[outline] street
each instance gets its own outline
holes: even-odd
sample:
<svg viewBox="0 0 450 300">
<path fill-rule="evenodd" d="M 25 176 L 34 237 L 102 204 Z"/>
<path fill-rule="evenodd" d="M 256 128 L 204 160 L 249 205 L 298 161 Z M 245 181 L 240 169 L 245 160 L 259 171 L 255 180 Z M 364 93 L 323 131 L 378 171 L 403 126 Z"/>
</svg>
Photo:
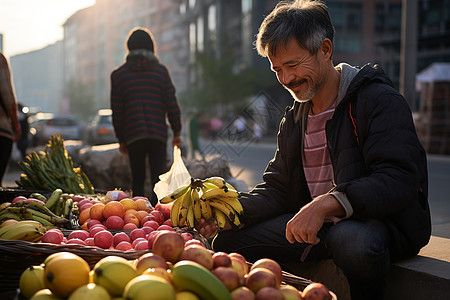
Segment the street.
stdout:
<svg viewBox="0 0 450 300">
<path fill-rule="evenodd" d="M 209 141 L 203 141 L 202 145 L 208 152 L 212 153 L 211 149 L 227 157 L 229 162 L 232 175 L 238 179 L 243 180 L 251 188 L 262 181 L 262 174 L 266 167 L 269 160 L 273 157 L 276 146 L 275 142 L 267 143 L 241 142 L 235 142 L 224 140 L 219 140 L 213 143 Z M 428 161 L 429 203 L 431 211 L 433 230 L 440 227 L 439 225 L 450 224 L 450 207 L 449 194 L 447 188 L 450 181 L 450 157 L 435 155 L 428 155 Z"/>
</svg>

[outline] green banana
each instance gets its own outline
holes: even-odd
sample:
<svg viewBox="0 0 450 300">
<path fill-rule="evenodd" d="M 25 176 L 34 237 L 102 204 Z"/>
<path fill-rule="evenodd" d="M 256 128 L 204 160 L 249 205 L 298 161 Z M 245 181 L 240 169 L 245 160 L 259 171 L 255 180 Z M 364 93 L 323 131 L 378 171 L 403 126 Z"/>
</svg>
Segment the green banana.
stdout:
<svg viewBox="0 0 450 300">
<path fill-rule="evenodd" d="M 52 193 L 51 195 L 46 202 L 45 205 L 47 207 L 50 209 L 57 203 L 61 196 L 63 192 L 61 189 L 55 189 Z"/>
<path fill-rule="evenodd" d="M 197 295 L 202 299 L 215 300 L 231 300 L 231 294 L 222 282 L 211 272 L 203 266 L 195 262 L 186 260 L 181 260 L 175 264 L 172 268 L 173 283 L 177 289 L 191 291 Z"/>
<path fill-rule="evenodd" d="M 73 205 L 73 200 L 70 198 L 66 199 L 65 201 L 63 213 L 63 216 L 68 219 Z"/>
<path fill-rule="evenodd" d="M 32 198 L 40 200 L 44 202 L 44 204 L 47 200 L 47 198 L 43 195 L 39 193 L 35 192 L 31 194 L 30 194 L 29 198 Z"/>
</svg>

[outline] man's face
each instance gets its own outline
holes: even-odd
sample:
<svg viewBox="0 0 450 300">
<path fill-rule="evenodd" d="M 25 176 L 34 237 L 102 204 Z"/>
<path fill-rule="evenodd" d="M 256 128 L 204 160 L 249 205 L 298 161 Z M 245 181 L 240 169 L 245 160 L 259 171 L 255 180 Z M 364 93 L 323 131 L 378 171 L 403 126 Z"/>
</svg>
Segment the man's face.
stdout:
<svg viewBox="0 0 450 300">
<path fill-rule="evenodd" d="M 286 47 L 279 47 L 274 55 L 267 55 L 271 63 L 271 69 L 276 73 L 278 80 L 292 95 L 297 101 L 306 101 L 312 99 L 323 84 L 324 80 L 323 73 L 323 65 L 319 60 L 317 54 L 311 55 L 309 51 L 299 46 L 295 39 L 293 38 L 287 43 Z"/>
</svg>

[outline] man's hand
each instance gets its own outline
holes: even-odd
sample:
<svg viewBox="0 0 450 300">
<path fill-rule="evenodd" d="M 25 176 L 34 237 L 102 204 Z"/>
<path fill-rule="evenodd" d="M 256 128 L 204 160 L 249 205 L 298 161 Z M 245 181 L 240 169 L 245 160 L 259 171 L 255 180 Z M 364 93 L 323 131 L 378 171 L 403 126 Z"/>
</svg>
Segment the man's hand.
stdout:
<svg viewBox="0 0 450 300">
<path fill-rule="evenodd" d="M 209 239 L 215 236 L 219 231 L 219 230 L 216 224 L 213 220 L 206 221 L 205 219 L 201 219 L 200 223 L 197 223 L 195 227 L 198 232 L 203 236 L 208 239 Z M 225 225 L 222 230 L 228 230 L 232 229 L 232 227 L 229 221 L 227 219 Z"/>
<path fill-rule="evenodd" d="M 180 136 L 174 136 L 172 140 L 172 146 L 177 146 L 178 148 L 182 148 L 181 147 L 183 143 L 182 137 Z"/>
<path fill-rule="evenodd" d="M 345 215 L 344 209 L 334 196 L 328 194 L 320 196 L 301 208 L 299 212 L 287 223 L 286 230 L 286 238 L 291 243 L 297 242 L 302 243 L 317 244 L 320 240 L 317 236 L 318 232 L 327 218 L 335 216 Z"/>
<path fill-rule="evenodd" d="M 218 232 L 218 228 L 214 220 L 206 221 L 205 219 L 201 219 L 199 223 L 197 223 L 195 227 L 198 232 L 207 239 L 209 239 L 215 236 Z"/>
<path fill-rule="evenodd" d="M 127 146 L 126 148 L 126 143 L 120 143 L 119 145 L 119 149 L 120 153 L 127 155 L 128 153 Z"/>
</svg>

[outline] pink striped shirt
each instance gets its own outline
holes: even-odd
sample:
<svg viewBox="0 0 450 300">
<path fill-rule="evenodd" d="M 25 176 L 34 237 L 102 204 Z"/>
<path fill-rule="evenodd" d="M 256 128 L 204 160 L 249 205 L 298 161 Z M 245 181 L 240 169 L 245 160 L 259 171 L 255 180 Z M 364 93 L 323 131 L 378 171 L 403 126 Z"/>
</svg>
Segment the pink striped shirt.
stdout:
<svg viewBox="0 0 450 300">
<path fill-rule="evenodd" d="M 318 196 L 327 193 L 333 186 L 334 180 L 332 164 L 327 145 L 325 126 L 327 120 L 331 119 L 336 107 L 337 101 L 334 101 L 332 105 L 325 111 L 315 115 L 310 111 L 308 115 L 307 124 L 307 129 L 304 138 L 304 151 L 302 156 L 305 176 L 313 199 Z"/>
</svg>

